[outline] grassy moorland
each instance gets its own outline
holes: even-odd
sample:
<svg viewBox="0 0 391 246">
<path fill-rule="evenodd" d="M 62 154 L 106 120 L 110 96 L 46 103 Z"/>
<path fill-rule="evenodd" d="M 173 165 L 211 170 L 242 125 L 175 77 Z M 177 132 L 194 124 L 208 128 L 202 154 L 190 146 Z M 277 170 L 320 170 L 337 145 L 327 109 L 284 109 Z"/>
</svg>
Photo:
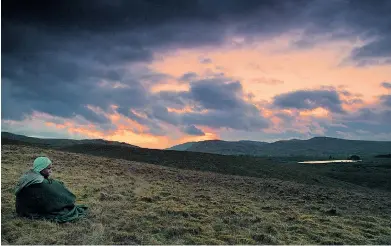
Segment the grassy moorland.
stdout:
<svg viewBox="0 0 391 246">
<path fill-rule="evenodd" d="M 333 186 L 329 186 L 329 182 L 313 184 L 292 181 L 290 176 L 277 178 L 238 176 L 173 168 L 119 159 L 87 155 L 18 145 L 2 145 L 2 205 L 1 209 L 2 227 L 2 244 L 391 244 L 391 193 L 384 190 L 368 188 L 335 180 Z M 42 221 L 33 221 L 15 216 L 13 189 L 20 175 L 29 168 L 35 157 L 42 154 L 49 156 L 54 162 L 54 177 L 62 180 L 78 196 L 78 202 L 90 205 L 90 216 L 74 223 L 58 224 Z"/>
<path fill-rule="evenodd" d="M 238 156 L 219 155 L 215 154 L 164 150 L 157 150 L 138 148 L 133 148 L 125 146 L 102 145 L 92 144 L 79 144 L 61 148 L 61 150 L 76 153 L 80 153 L 111 158 L 115 158 L 183 169 L 191 170 L 217 172 L 218 173 L 263 178 L 274 178 L 282 180 L 287 180 L 300 183 L 314 185 L 323 185 L 329 187 L 349 188 L 352 184 L 366 187 L 391 191 L 391 159 L 373 158 L 365 158 L 363 162 L 346 164 L 311 165 L 305 164 L 297 164 L 297 161 L 306 160 L 317 159 L 317 157 L 300 156 L 292 157 L 270 157 Z"/>
</svg>

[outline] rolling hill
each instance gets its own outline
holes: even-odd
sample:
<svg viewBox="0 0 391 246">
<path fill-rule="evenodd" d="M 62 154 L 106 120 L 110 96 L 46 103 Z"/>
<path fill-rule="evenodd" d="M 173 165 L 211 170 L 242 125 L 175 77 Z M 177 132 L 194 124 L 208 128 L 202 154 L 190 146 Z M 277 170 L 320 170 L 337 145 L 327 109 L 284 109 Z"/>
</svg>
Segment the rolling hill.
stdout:
<svg viewBox="0 0 391 246">
<path fill-rule="evenodd" d="M 251 141 L 239 141 L 233 142 L 217 140 L 211 140 L 198 142 L 190 144 L 188 148 L 183 148 L 187 146 L 186 143 L 181 145 L 181 148 L 172 147 L 171 149 L 186 151 L 201 152 L 228 155 L 243 155 L 266 156 L 300 156 L 323 157 L 329 157 L 330 155 L 334 157 L 345 158 L 353 154 L 367 156 L 372 156 L 378 154 L 386 154 L 390 152 L 391 148 L 391 141 L 370 141 L 352 140 L 324 137 L 315 137 L 307 140 L 299 140 L 295 139 L 291 140 L 286 140 L 270 143 Z"/>
<path fill-rule="evenodd" d="M 190 148 L 193 144 L 197 144 L 199 142 L 188 142 L 186 143 L 185 143 L 173 146 L 169 148 L 166 149 L 168 150 L 184 151 L 185 151 Z"/>
<path fill-rule="evenodd" d="M 204 141 L 192 143 L 187 149 L 183 149 L 186 151 L 200 152 L 220 154 L 227 155 L 257 155 L 259 148 L 268 143 L 265 142 L 247 141 L 235 141 L 229 142 L 231 141 L 213 140 L 207 140 L 209 141 Z M 180 146 L 186 146 L 186 142 L 185 144 Z"/>
<path fill-rule="evenodd" d="M 85 139 L 81 140 L 67 139 L 45 139 L 41 138 L 29 137 L 22 135 L 15 134 L 7 132 L 1 132 L 2 144 L 6 144 L 10 143 L 15 144 L 31 144 L 37 146 L 58 147 L 62 147 L 71 146 L 77 144 L 95 144 L 110 145 L 125 146 L 135 148 L 139 148 L 138 146 L 132 145 L 122 142 L 111 141 L 100 139 Z"/>
</svg>

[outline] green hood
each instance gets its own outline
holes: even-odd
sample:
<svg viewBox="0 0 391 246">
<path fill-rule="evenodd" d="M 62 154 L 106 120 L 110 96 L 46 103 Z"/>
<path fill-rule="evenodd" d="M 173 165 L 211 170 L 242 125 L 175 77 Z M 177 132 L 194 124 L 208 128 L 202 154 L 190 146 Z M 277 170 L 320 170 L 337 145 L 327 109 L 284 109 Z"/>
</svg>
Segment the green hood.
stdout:
<svg viewBox="0 0 391 246">
<path fill-rule="evenodd" d="M 15 194 L 19 193 L 22 189 L 31 185 L 34 184 L 42 183 L 44 181 L 44 177 L 39 173 L 33 170 L 30 170 L 24 174 L 20 179 L 17 185 L 15 190 Z"/>
</svg>

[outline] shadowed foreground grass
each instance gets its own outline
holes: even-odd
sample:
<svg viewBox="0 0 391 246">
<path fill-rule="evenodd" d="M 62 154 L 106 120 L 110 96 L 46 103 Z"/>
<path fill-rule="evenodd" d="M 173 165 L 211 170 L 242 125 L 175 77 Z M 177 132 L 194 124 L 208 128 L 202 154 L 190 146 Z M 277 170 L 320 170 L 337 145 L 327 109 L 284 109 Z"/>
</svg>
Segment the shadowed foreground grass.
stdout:
<svg viewBox="0 0 391 246">
<path fill-rule="evenodd" d="M 2 244 L 391 244 L 391 193 L 357 187 L 357 189 L 341 189 L 274 179 L 234 176 L 205 172 L 191 171 L 109 158 L 89 156 L 23 146 L 3 145 L 2 150 L 2 205 L 1 209 L 2 225 Z M 34 159 L 42 154 L 49 156 L 54 162 L 54 177 L 61 180 L 77 195 L 78 203 L 84 203 L 90 207 L 90 216 L 74 223 L 58 224 L 45 221 L 33 221 L 15 217 L 13 189 L 20 175 L 29 168 Z"/>
</svg>

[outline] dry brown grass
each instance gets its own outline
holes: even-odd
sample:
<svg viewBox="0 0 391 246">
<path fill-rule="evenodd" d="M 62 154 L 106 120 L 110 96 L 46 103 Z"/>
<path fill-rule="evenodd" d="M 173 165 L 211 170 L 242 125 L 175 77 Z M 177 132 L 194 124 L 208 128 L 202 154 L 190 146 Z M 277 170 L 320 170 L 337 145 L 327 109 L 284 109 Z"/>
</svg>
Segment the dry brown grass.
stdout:
<svg viewBox="0 0 391 246">
<path fill-rule="evenodd" d="M 183 170 L 121 160 L 89 156 L 28 147 L 4 145 L 2 149 L 2 214 L 2 244 L 9 244 L 391 244 L 391 193 L 365 189 L 349 190 L 301 184 L 284 180 L 252 178 Z M 54 178 L 60 179 L 77 195 L 78 203 L 87 204 L 92 212 L 88 217 L 74 223 L 58 224 L 45 221 L 34 221 L 15 217 L 13 189 L 20 175 L 29 168 L 34 158 L 43 153 L 50 157 L 54 162 Z"/>
</svg>

